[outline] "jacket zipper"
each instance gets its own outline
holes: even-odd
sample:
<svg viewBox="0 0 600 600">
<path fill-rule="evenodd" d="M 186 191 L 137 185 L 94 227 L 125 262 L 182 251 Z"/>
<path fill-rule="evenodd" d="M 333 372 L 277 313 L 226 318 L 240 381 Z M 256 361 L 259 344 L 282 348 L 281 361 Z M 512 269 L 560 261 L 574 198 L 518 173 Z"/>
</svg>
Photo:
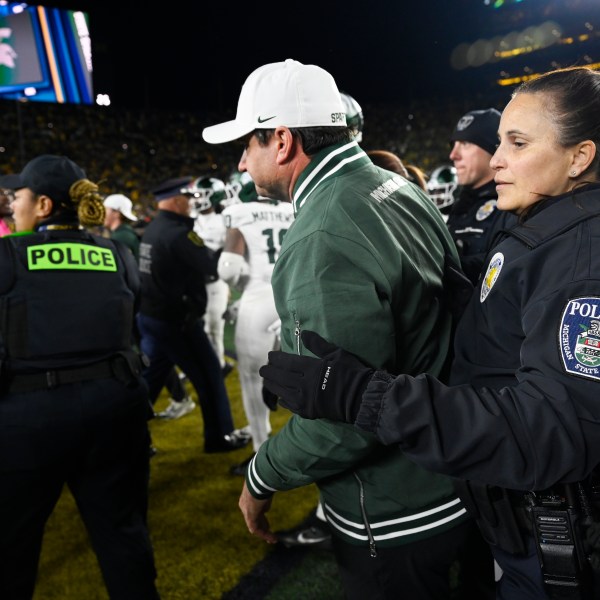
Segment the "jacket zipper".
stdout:
<svg viewBox="0 0 600 600">
<path fill-rule="evenodd" d="M 369 542 L 370 555 L 373 559 L 377 557 L 377 552 L 375 542 L 366 513 L 364 497 L 364 488 L 361 480 L 355 471 L 353 474 L 357 481 L 359 486 L 359 494 L 360 506 L 361 512 L 367 535 Z"/>
<path fill-rule="evenodd" d="M 364 498 L 364 488 L 361 480 L 356 473 L 353 473 L 359 485 L 359 496 L 361 512 L 363 520 L 369 541 L 370 556 L 373 558 L 377 558 L 377 552 L 374 538 L 369 523 L 366 512 Z M 296 344 L 297 354 L 301 356 L 301 337 L 300 339 L 301 331 L 300 322 L 297 317 L 297 313 L 293 313 L 295 328 L 294 332 L 296 339 Z"/>
<path fill-rule="evenodd" d="M 293 313 L 294 317 L 295 327 L 294 333 L 296 338 L 296 342 L 297 354 L 301 356 L 300 343 L 301 343 L 300 338 L 301 330 L 299 321 L 296 313 Z"/>
</svg>

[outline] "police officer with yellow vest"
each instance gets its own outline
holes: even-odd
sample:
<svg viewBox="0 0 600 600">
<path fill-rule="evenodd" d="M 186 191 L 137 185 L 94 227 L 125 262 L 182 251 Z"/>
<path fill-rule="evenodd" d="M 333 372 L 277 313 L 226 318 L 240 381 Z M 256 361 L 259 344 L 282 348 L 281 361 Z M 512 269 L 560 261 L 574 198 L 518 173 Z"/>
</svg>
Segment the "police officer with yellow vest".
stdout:
<svg viewBox="0 0 600 600">
<path fill-rule="evenodd" d="M 0 186 L 16 191 L 12 204 L 16 233 L 0 239 L 0 425 L 0 599 L 23 600 L 33 596 L 44 527 L 66 484 L 70 488 L 90 537 L 111 600 L 158 600 L 155 584 L 156 572 L 146 522 L 149 464 L 149 437 L 147 421 L 152 413 L 138 355 L 132 349 L 132 332 L 139 291 L 139 277 L 135 260 L 126 246 L 90 233 L 83 228 L 103 224 L 104 208 L 97 187 L 79 166 L 65 156 L 41 155 L 30 161 L 20 174 L 0 177 Z"/>
</svg>

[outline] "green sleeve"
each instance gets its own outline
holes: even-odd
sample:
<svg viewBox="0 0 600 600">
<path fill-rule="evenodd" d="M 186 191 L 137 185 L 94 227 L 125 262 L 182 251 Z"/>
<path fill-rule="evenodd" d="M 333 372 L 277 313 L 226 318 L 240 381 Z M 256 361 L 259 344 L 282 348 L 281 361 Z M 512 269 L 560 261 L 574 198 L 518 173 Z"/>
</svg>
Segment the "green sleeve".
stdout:
<svg viewBox="0 0 600 600">
<path fill-rule="evenodd" d="M 321 419 L 309 420 L 293 415 L 283 428 L 262 445 L 256 456 L 256 468 L 262 480 L 269 486 L 279 490 L 287 490 L 313 483 L 349 470 L 373 452 L 374 447 L 381 445 L 374 435 L 358 430 L 353 425 Z"/>
</svg>

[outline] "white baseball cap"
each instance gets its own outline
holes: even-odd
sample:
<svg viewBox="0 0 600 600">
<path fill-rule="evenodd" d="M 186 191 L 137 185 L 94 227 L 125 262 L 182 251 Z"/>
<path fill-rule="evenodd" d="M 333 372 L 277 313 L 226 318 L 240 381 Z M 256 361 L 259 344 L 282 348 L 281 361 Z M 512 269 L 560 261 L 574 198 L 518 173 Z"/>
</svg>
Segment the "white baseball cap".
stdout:
<svg viewBox="0 0 600 600">
<path fill-rule="evenodd" d="M 236 119 L 205 128 L 202 134 L 205 141 L 212 144 L 230 142 L 246 135 L 257 129 L 272 129 L 278 126 L 295 127 L 346 126 L 345 108 L 333 77 L 325 70 L 315 65 L 305 65 L 292 59 L 288 59 L 283 62 L 271 63 L 258 68 L 248 76 L 242 88 L 238 103 Z"/>
<path fill-rule="evenodd" d="M 122 194 L 114 194 L 106 197 L 103 203 L 105 207 L 113 209 L 119 212 L 128 219 L 132 221 L 138 221 L 137 217 L 132 213 L 132 202 L 129 198 Z"/>
</svg>

